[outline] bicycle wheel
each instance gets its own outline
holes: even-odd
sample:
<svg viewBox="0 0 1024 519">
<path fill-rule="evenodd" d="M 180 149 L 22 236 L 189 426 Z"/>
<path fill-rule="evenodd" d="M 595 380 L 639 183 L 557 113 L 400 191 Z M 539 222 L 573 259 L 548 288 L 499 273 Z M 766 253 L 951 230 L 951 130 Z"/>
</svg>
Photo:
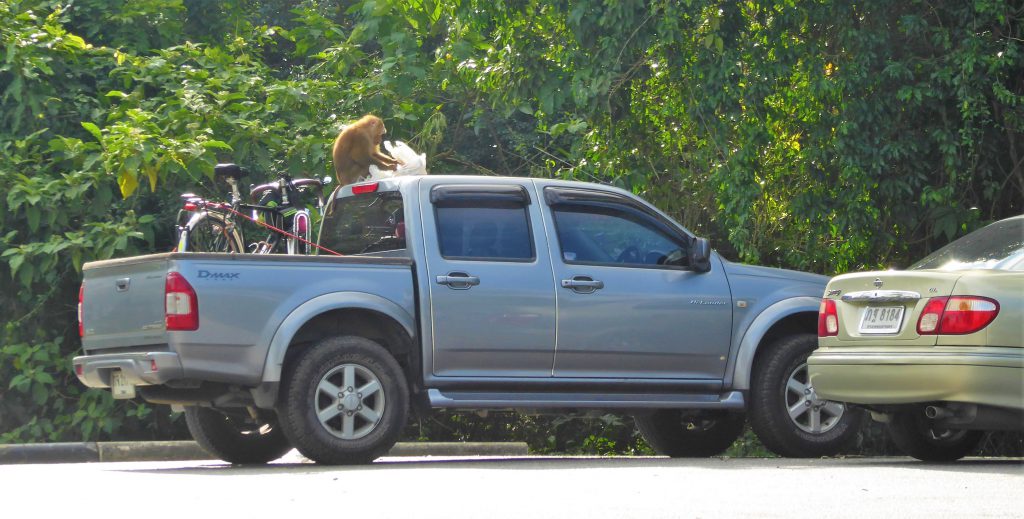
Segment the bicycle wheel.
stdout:
<svg viewBox="0 0 1024 519">
<path fill-rule="evenodd" d="M 220 252 L 239 253 L 244 252 L 244 248 L 242 236 L 233 222 L 229 222 L 223 214 L 207 211 L 194 213 L 187 226 L 187 236 L 179 242 L 179 252 Z"/>
</svg>

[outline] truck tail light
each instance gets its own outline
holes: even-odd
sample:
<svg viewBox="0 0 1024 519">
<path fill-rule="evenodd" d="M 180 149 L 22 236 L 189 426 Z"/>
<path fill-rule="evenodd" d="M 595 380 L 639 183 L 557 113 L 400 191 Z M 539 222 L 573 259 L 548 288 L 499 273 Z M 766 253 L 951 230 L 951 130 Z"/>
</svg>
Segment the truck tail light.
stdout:
<svg viewBox="0 0 1024 519">
<path fill-rule="evenodd" d="M 997 301 L 989 298 L 977 296 L 951 296 L 931 298 L 927 303 L 918 323 L 918 333 L 924 335 L 960 335 L 973 333 L 979 331 L 989 325 L 999 313 L 1000 306 Z"/>
<path fill-rule="evenodd" d="M 78 329 L 80 338 L 84 337 L 83 309 L 84 291 L 84 282 L 80 285 L 80 289 L 78 295 L 77 315 L 78 325 Z"/>
<path fill-rule="evenodd" d="M 823 337 L 838 336 L 838 320 L 837 309 L 835 301 L 831 299 L 823 299 L 819 308 L 818 327 L 818 336 Z"/>
<path fill-rule="evenodd" d="M 165 288 L 165 314 L 166 330 L 171 331 L 190 331 L 197 330 L 199 326 L 198 299 L 194 290 L 184 277 L 176 272 L 169 272 L 166 277 Z"/>
</svg>

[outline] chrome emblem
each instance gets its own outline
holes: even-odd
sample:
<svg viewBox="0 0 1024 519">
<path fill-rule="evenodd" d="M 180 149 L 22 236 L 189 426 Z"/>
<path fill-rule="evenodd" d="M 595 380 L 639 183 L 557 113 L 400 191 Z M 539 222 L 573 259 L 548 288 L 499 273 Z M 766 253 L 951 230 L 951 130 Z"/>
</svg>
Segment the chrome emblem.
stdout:
<svg viewBox="0 0 1024 519">
<path fill-rule="evenodd" d="M 873 283 L 876 288 L 880 288 L 883 286 L 883 282 L 880 278 L 876 278 Z"/>
<path fill-rule="evenodd" d="M 833 290 L 828 290 L 826 294 L 826 297 L 833 297 L 838 296 L 840 295 L 842 291 L 838 289 L 831 289 Z"/>
</svg>

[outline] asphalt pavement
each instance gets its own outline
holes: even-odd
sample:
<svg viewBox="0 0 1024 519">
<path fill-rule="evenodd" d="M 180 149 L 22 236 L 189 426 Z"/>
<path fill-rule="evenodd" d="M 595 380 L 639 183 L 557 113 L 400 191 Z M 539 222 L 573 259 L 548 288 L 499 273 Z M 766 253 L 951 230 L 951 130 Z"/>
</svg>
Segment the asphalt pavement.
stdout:
<svg viewBox="0 0 1024 519">
<path fill-rule="evenodd" d="M 990 517 L 1021 518 L 1024 511 L 1024 466 L 1019 459 L 967 459 L 950 463 L 924 463 L 908 458 L 829 458 L 825 459 L 741 458 L 672 459 L 660 457 L 382 457 L 372 464 L 356 466 L 319 466 L 295 456 L 294 452 L 276 462 L 257 466 L 234 466 L 218 461 L 206 461 L 0 465 L 4 517 L 34 517 L 70 513 L 81 519 L 143 515 L 149 519 L 219 516 L 228 517 L 346 517 L 440 519 L 466 518 L 511 519 L 734 518 L 855 518 L 930 519 Z"/>
</svg>

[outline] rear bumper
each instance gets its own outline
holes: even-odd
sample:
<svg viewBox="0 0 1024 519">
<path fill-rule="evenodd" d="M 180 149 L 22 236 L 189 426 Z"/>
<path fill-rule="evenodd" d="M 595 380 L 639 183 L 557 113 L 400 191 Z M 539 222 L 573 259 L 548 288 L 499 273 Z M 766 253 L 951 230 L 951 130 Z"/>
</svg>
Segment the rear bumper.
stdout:
<svg viewBox="0 0 1024 519">
<path fill-rule="evenodd" d="M 160 385 L 172 380 L 183 378 L 184 371 L 178 355 L 172 352 L 145 352 L 141 353 L 121 353 L 79 356 L 72 359 L 76 374 L 84 385 L 95 388 L 109 388 L 111 373 L 116 370 L 121 371 L 132 385 Z"/>
<path fill-rule="evenodd" d="M 810 382 L 819 396 L 826 399 L 861 404 L 904 404 L 943 401 L 981 404 L 1020 409 L 1024 408 L 1024 351 L 1009 351 L 1003 354 L 937 353 L 848 353 L 818 350 L 807 359 Z"/>
</svg>

